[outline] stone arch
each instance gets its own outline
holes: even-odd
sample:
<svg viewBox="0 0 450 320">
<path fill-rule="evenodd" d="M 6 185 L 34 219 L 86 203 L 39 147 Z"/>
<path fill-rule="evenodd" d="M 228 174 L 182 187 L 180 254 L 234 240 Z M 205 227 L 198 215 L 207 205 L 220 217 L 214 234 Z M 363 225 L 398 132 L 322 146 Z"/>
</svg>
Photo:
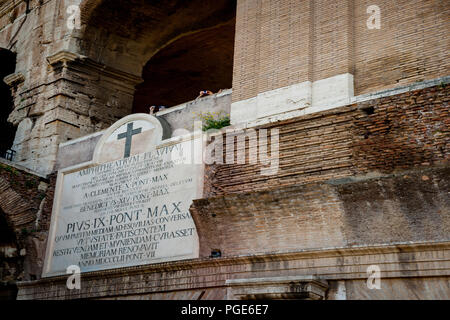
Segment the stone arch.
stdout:
<svg viewBox="0 0 450 320">
<path fill-rule="evenodd" d="M 185 55 L 186 62 L 180 66 L 186 69 L 173 72 L 174 78 L 188 72 L 194 77 L 206 79 L 220 78 L 224 68 L 212 68 L 219 65 L 225 55 L 227 56 L 227 79 L 210 87 L 188 78 L 180 85 L 180 89 L 192 83 L 198 83 L 190 89 L 193 94 L 185 95 L 185 99 L 178 97 L 170 101 L 158 98 L 154 103 L 164 105 L 173 105 L 194 99 L 198 94 L 198 90 L 203 89 L 213 90 L 231 87 L 232 69 L 232 63 L 234 51 L 234 37 L 236 6 L 236 1 L 224 0 L 191 0 L 187 1 L 177 0 L 158 1 L 154 0 L 111 0 L 107 1 L 97 0 L 82 1 L 81 8 L 81 21 L 83 25 L 80 33 L 78 46 L 80 54 L 102 64 L 137 77 L 144 76 L 144 85 L 137 87 L 142 90 L 149 89 L 148 74 L 156 64 L 152 62 L 166 59 L 164 63 L 157 66 L 162 70 L 170 64 L 167 54 Z M 203 39 L 212 50 L 204 50 L 210 53 L 210 57 L 202 60 L 209 59 L 212 70 L 208 76 L 208 71 L 201 72 L 196 74 L 190 70 L 186 70 L 187 66 L 194 64 L 195 60 L 193 53 L 186 55 L 192 48 L 198 48 Z M 149 112 L 142 109 L 140 100 L 145 99 L 146 94 L 138 94 L 139 98 L 129 106 L 129 112 Z M 213 59 L 212 55 L 217 53 L 223 37 L 227 32 L 227 53 Z M 167 95 L 162 88 L 158 88 L 159 97 Z M 192 41 L 191 49 L 185 45 Z M 174 87 L 174 83 L 168 83 L 167 87 Z M 216 35 L 216 41 L 214 46 L 214 35 Z"/>
</svg>

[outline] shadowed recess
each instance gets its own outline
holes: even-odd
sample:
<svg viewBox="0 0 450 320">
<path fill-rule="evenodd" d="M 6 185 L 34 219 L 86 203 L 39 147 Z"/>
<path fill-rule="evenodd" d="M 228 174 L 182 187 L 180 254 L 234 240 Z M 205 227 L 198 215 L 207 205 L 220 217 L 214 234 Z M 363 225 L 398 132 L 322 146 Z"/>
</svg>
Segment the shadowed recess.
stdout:
<svg viewBox="0 0 450 320">
<path fill-rule="evenodd" d="M 129 1 L 117 0 L 101 1 L 93 0 L 83 7 L 82 14 L 86 26 L 80 38 L 80 44 L 83 55 L 118 70 L 143 78 L 144 82 L 138 85 L 133 105 L 129 110 L 133 112 L 148 112 L 148 106 L 157 105 L 172 106 L 195 99 L 201 89 L 216 92 L 220 89 L 231 88 L 232 84 L 236 8 L 236 0 L 190 0 L 186 1 L 176 0 L 133 0 Z"/>
<path fill-rule="evenodd" d="M 161 105 L 169 107 L 195 99 L 198 95 L 200 90 L 209 90 L 215 92 L 221 89 L 231 88 L 232 81 L 234 39 L 234 20 L 219 27 L 202 31 L 180 38 L 157 53 L 145 66 L 142 75 L 144 82 L 137 86 L 133 108 L 133 112 L 148 112 L 148 105 Z"/>
<path fill-rule="evenodd" d="M 15 72 L 16 55 L 10 51 L 5 49 L 0 49 L 0 121 L 0 156 L 3 156 L 6 150 L 10 149 L 12 147 L 15 135 L 16 128 L 12 124 L 7 121 L 9 115 L 13 110 L 14 105 L 9 86 L 3 81 L 4 77 L 11 74 Z"/>
</svg>

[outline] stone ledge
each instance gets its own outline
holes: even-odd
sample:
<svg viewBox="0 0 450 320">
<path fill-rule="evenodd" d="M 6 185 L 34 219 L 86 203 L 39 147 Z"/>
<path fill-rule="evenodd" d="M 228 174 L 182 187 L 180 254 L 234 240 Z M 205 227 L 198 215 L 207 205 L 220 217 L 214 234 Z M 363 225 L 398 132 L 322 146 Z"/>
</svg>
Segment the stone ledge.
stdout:
<svg viewBox="0 0 450 320">
<path fill-rule="evenodd" d="M 243 166 L 214 164 L 209 166 L 211 172 L 207 195 L 210 196 L 263 190 L 301 183 L 317 182 L 356 175 L 375 171 L 385 173 L 448 163 L 449 147 L 447 143 L 449 133 L 443 120 L 448 118 L 449 86 L 441 85 L 363 102 L 322 112 L 284 120 L 277 123 L 267 124 L 253 129 L 279 130 L 279 138 L 280 144 L 278 173 L 268 177 L 260 174 L 261 170 L 267 166 L 260 163 Z M 248 147 L 243 144 L 235 143 L 238 152 L 248 152 Z M 368 107 L 373 108 L 374 114 L 368 114 Z"/>
<path fill-rule="evenodd" d="M 328 286 L 327 281 L 314 276 L 287 276 L 285 277 L 251 278 L 247 279 L 234 279 L 226 281 L 227 288 L 227 299 L 232 300 L 236 299 L 247 300 L 274 299 L 295 299 L 318 300 L 324 300 Z"/>
<path fill-rule="evenodd" d="M 0 159 L 0 163 L 7 165 L 16 169 L 24 172 L 29 174 L 37 176 L 43 179 L 48 179 L 48 177 L 47 175 L 43 175 L 25 167 L 14 162 L 1 158 Z"/>
<path fill-rule="evenodd" d="M 11 0 L 7 0 L 0 4 L 0 17 L 2 17 L 10 12 L 23 3 Z"/>
<path fill-rule="evenodd" d="M 331 281 L 347 279 L 352 280 L 367 279 L 366 269 L 370 265 L 376 264 L 380 265 L 383 279 L 396 278 L 450 276 L 450 240 L 449 242 L 401 243 L 378 246 L 361 246 L 308 250 L 260 255 L 251 255 L 213 259 L 209 258 L 165 263 L 82 274 L 82 290 L 70 291 L 66 289 L 67 277 L 62 276 L 18 283 L 19 292 L 18 299 L 75 299 L 96 298 L 186 290 L 198 290 L 208 288 L 225 288 L 227 280 L 242 279 L 299 276 L 315 276 L 323 280 Z"/>
<path fill-rule="evenodd" d="M 14 73 L 5 77 L 4 78 L 3 80 L 8 86 L 13 87 L 17 86 L 19 84 L 24 82 L 25 81 L 25 77 L 24 76 L 21 72 L 16 72 L 18 73 Z"/>
<path fill-rule="evenodd" d="M 450 76 L 445 76 L 433 79 L 432 79 L 397 87 L 386 89 L 351 97 L 349 99 L 333 103 L 328 105 L 324 109 L 312 110 L 308 112 L 305 108 L 301 108 L 271 115 L 251 120 L 246 123 L 233 123 L 232 128 L 255 128 L 263 126 L 269 126 L 281 122 L 286 123 L 292 121 L 296 121 L 299 117 L 303 120 L 321 117 L 328 114 L 335 114 L 342 113 L 345 107 L 352 106 L 356 109 L 356 105 L 360 103 L 368 103 L 373 100 L 377 100 L 411 92 L 430 88 L 444 84 L 450 83 Z M 256 99 L 254 97 L 246 100 Z M 239 103 L 242 101 L 237 101 L 233 103 Z"/>
</svg>

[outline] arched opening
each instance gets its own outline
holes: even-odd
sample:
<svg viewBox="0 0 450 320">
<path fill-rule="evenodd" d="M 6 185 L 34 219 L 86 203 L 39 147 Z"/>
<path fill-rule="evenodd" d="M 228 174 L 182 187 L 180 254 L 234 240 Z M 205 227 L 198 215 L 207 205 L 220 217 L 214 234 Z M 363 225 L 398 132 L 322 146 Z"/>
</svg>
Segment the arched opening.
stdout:
<svg viewBox="0 0 450 320">
<path fill-rule="evenodd" d="M 130 100 L 129 113 L 148 112 L 149 105 L 163 105 L 169 107 L 195 99 L 201 90 L 215 91 L 231 88 L 233 68 L 236 4 L 236 0 L 166 0 L 162 1 L 150 0 L 112 0 L 100 2 L 96 0 L 94 9 L 86 4 L 87 12 L 81 12 L 87 24 L 82 33 L 80 45 L 82 54 L 100 63 L 142 78 L 142 82 L 136 86 L 135 96 Z M 88 11 L 89 17 L 85 17 Z"/>
<path fill-rule="evenodd" d="M 169 107 L 195 99 L 201 90 L 206 90 L 217 92 L 222 89 L 231 88 L 232 84 L 233 57 L 234 49 L 235 20 L 233 20 L 217 27 L 187 35 L 178 39 L 162 49 L 148 61 L 143 70 L 142 77 L 145 81 L 137 87 L 133 108 L 133 112 L 148 112 L 148 105 L 165 106 Z"/>
<path fill-rule="evenodd" d="M 5 76 L 9 75 L 15 72 L 16 59 L 16 55 L 12 52 L 8 50 L 0 48 L 0 124 L 0 157 L 6 158 L 12 160 L 13 153 L 9 152 L 13 144 L 16 131 L 16 128 L 7 120 L 14 107 L 13 99 L 10 88 L 3 80 Z"/>
</svg>

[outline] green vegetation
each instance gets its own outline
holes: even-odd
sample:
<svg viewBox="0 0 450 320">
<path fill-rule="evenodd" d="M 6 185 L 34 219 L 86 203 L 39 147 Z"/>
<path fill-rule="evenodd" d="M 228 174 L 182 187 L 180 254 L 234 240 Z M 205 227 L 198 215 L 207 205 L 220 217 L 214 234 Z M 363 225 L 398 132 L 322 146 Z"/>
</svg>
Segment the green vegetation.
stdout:
<svg viewBox="0 0 450 320">
<path fill-rule="evenodd" d="M 229 115 L 226 114 L 222 111 L 218 112 L 211 113 L 211 112 L 197 114 L 197 116 L 202 122 L 202 131 L 206 131 L 210 129 L 220 129 L 226 127 L 230 125 L 230 120 Z"/>
<path fill-rule="evenodd" d="M 18 170 L 7 165 L 3 164 L 0 163 L 0 169 L 15 175 L 18 175 Z"/>
</svg>

